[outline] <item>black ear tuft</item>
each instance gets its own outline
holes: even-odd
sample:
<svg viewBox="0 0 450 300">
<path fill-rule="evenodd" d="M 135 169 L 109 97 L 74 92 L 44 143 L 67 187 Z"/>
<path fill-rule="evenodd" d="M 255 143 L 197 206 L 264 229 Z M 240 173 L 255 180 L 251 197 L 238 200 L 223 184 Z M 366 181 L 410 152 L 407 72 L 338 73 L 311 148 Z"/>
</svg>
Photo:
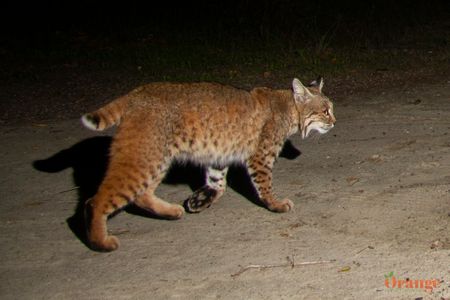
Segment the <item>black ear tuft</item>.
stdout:
<svg viewBox="0 0 450 300">
<path fill-rule="evenodd" d="M 316 80 L 319 84 L 319 86 L 322 82 L 323 84 L 323 76 L 321 75 L 320 74 Z"/>
<path fill-rule="evenodd" d="M 323 77 L 321 76 L 319 76 L 319 77 L 311 82 L 309 86 L 312 87 L 319 87 L 322 81 L 323 81 Z"/>
<path fill-rule="evenodd" d="M 322 90 L 322 86 L 323 88 L 324 81 L 322 76 L 319 76 L 319 77 L 311 82 L 309 86 L 311 87 L 315 87 L 319 89 L 319 92 L 323 91 Z"/>
</svg>

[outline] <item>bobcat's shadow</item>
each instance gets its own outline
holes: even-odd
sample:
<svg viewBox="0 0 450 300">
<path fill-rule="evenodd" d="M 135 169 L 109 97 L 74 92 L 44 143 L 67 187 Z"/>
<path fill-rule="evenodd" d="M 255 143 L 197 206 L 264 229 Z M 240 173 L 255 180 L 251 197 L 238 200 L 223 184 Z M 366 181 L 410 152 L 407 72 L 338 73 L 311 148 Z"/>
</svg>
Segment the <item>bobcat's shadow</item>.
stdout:
<svg viewBox="0 0 450 300">
<path fill-rule="evenodd" d="M 105 174 L 108 163 L 108 154 L 112 138 L 108 136 L 101 136 L 86 139 L 78 143 L 67 149 L 61 151 L 46 159 L 38 160 L 33 163 L 34 168 L 40 171 L 50 173 L 56 173 L 68 168 L 73 168 L 73 180 L 78 192 L 78 202 L 74 214 L 67 219 L 68 226 L 79 239 L 87 245 L 87 240 L 84 222 L 84 205 L 85 201 L 94 196 Z M 199 188 L 204 184 L 204 169 L 189 163 L 185 164 L 175 164 L 170 169 L 163 182 L 167 184 L 187 184 L 194 191 Z M 228 185 L 234 190 L 257 205 L 261 205 L 247 173 L 244 167 L 240 166 L 232 166 L 228 174 Z M 296 158 L 301 153 L 287 140 L 280 156 L 290 159 Z M 129 205 L 125 210 L 129 213 L 148 217 L 159 218 L 133 205 Z"/>
</svg>

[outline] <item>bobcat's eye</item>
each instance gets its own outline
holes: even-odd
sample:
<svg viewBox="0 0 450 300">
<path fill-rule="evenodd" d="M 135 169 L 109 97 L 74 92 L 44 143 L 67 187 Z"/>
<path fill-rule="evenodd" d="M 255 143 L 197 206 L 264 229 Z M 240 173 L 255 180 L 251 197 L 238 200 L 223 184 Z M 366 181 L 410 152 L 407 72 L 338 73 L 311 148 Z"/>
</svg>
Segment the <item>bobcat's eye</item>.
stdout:
<svg viewBox="0 0 450 300">
<path fill-rule="evenodd" d="M 328 109 L 324 109 L 323 112 L 324 115 L 328 116 L 329 114 L 329 110 Z"/>
</svg>

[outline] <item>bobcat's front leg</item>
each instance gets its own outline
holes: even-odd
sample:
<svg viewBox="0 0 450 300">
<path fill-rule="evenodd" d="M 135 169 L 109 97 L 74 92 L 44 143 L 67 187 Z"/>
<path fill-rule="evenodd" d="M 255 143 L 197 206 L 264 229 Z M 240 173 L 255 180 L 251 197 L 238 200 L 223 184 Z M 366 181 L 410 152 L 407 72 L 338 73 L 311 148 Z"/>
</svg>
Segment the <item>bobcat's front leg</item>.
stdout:
<svg viewBox="0 0 450 300">
<path fill-rule="evenodd" d="M 267 151 L 261 151 L 252 156 L 247 162 L 247 168 L 251 179 L 260 199 L 268 209 L 274 212 L 287 212 L 291 210 L 294 205 L 292 201 L 288 199 L 278 201 L 273 194 L 272 187 L 272 170 L 275 160 L 277 152 L 264 153 Z"/>
</svg>

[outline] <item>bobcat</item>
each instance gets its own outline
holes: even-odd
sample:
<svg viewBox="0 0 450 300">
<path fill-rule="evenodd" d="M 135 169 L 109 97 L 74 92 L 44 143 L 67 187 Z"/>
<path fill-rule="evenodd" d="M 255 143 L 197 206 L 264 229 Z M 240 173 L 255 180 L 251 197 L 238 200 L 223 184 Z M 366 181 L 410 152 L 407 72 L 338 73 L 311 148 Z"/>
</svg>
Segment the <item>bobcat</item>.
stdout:
<svg viewBox="0 0 450 300">
<path fill-rule="evenodd" d="M 306 88 L 297 78 L 293 80 L 292 89 L 277 90 L 261 87 L 248 91 L 213 83 L 152 83 L 138 88 L 97 110 L 82 117 L 82 123 L 89 129 L 100 131 L 115 125 L 119 126 L 110 148 L 110 162 L 104 179 L 95 196 L 86 202 L 85 211 L 88 240 L 93 250 L 112 251 L 118 248 L 119 242 L 116 237 L 108 234 L 106 224 L 108 216 L 131 203 L 164 218 L 179 219 L 185 212 L 183 206 L 168 203 L 156 196 L 154 192 L 174 160 L 189 161 L 208 167 L 206 173 L 206 183 L 184 202 L 184 207 L 190 212 L 199 212 L 208 207 L 225 192 L 228 166 L 233 163 L 244 163 L 261 202 L 270 210 L 276 212 L 286 212 L 294 208 L 290 199 L 279 201 L 272 194 L 272 167 L 286 139 L 299 130 L 304 139 L 314 130 L 322 134 L 334 127 L 333 103 L 322 94 L 323 80 L 320 76 Z"/>
</svg>

